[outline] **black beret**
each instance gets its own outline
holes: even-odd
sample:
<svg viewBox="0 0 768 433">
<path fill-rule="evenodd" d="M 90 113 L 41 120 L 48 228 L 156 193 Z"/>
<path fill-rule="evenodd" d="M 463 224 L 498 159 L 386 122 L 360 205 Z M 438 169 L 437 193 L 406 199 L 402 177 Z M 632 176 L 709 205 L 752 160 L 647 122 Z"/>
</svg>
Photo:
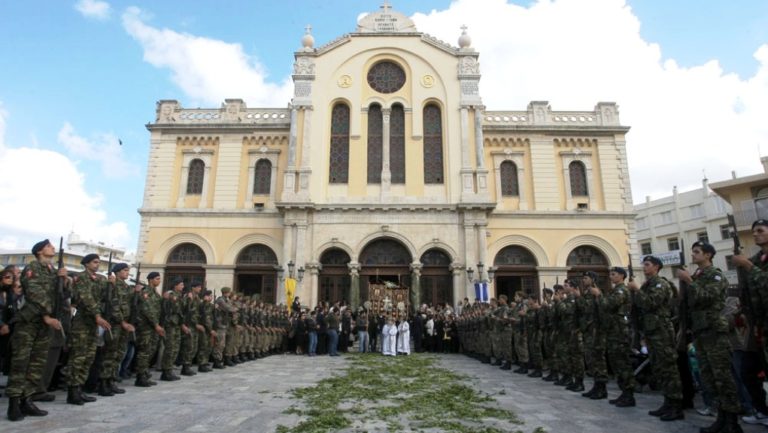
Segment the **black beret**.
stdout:
<svg viewBox="0 0 768 433">
<path fill-rule="evenodd" d="M 151 280 L 160 276 L 159 272 L 153 271 L 154 272 L 150 272 L 147 277 L 148 280 Z"/>
<path fill-rule="evenodd" d="M 41 241 L 36 243 L 32 248 L 32 254 L 35 255 L 39 252 L 51 242 L 47 239 Z"/>
<path fill-rule="evenodd" d="M 621 274 L 625 277 L 627 277 L 627 271 L 625 268 L 616 266 L 618 267 L 613 267 L 609 270 L 616 273 Z"/>
<path fill-rule="evenodd" d="M 183 283 L 183 279 L 181 277 L 177 277 L 173 279 L 171 283 L 172 286 L 175 286 L 181 283 Z"/>
<path fill-rule="evenodd" d="M 99 259 L 99 255 L 94 253 L 90 253 L 92 254 L 87 254 L 87 255 L 83 257 L 80 263 L 83 265 L 87 264 L 96 259 Z"/>
<path fill-rule="evenodd" d="M 708 253 L 712 255 L 713 258 L 716 254 L 716 250 L 713 245 L 708 242 L 704 241 L 698 241 L 694 243 L 693 244 L 691 248 L 699 247 L 704 253 Z"/>
<path fill-rule="evenodd" d="M 203 292 L 203 296 L 211 296 L 213 294 L 211 290 L 206 290 Z"/>
<path fill-rule="evenodd" d="M 764 219 L 759 219 L 755 221 L 754 221 L 751 228 L 753 229 L 757 226 L 764 226 L 768 227 L 768 220 Z"/>
<path fill-rule="evenodd" d="M 193 288 L 196 287 L 201 287 L 202 285 L 202 283 L 200 282 L 192 282 L 190 286 Z"/>
<path fill-rule="evenodd" d="M 663 268 L 663 263 L 658 257 L 651 255 L 649 255 L 644 257 L 643 262 L 647 262 L 646 261 L 658 266 L 660 270 L 661 269 Z"/>
<path fill-rule="evenodd" d="M 584 272 L 583 272 L 582 276 L 585 276 L 590 278 L 594 281 L 592 282 L 596 282 L 598 278 L 596 273 L 592 271 L 586 271 Z"/>
<path fill-rule="evenodd" d="M 116 273 L 128 268 L 129 268 L 128 264 L 124 263 L 118 263 L 113 266 L 112 271 L 114 273 Z"/>
</svg>

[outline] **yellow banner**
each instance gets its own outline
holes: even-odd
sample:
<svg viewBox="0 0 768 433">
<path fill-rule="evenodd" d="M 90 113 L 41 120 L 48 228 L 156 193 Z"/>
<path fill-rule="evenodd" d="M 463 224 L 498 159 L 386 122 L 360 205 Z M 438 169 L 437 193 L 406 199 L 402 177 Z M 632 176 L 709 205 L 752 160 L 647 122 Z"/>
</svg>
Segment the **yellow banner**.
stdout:
<svg viewBox="0 0 768 433">
<path fill-rule="evenodd" d="M 286 297 L 289 313 L 292 313 L 291 308 L 294 298 L 296 288 L 297 280 L 290 278 L 286 278 L 285 283 Z"/>
</svg>

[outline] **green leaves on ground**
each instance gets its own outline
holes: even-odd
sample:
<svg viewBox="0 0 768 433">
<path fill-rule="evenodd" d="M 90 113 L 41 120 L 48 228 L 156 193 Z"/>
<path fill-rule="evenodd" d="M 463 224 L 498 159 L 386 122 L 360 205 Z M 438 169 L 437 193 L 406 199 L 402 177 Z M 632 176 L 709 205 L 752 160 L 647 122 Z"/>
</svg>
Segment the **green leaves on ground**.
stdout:
<svg viewBox="0 0 768 433">
<path fill-rule="evenodd" d="M 498 433 L 512 431 L 511 425 L 522 423 L 511 411 L 500 408 L 494 399 L 475 390 L 467 384 L 467 378 L 437 366 L 434 356 L 418 354 L 408 356 L 386 357 L 376 354 L 349 355 L 350 366 L 340 375 L 323 380 L 313 387 L 292 390 L 293 397 L 299 399 L 300 403 L 289 408 L 285 412 L 299 415 L 304 419 L 295 427 L 278 426 L 277 433 L 299 433 L 343 431 L 434 431 L 463 433 L 467 432 Z"/>
</svg>

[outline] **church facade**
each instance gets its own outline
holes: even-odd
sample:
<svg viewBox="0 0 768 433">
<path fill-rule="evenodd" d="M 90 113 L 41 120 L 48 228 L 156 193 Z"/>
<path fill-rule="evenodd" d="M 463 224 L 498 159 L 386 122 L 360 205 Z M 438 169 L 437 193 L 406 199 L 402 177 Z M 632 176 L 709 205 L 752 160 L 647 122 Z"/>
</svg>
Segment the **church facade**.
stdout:
<svg viewBox="0 0 768 433">
<path fill-rule="evenodd" d="M 179 275 L 187 281 L 201 280 L 214 290 L 226 285 L 269 302 L 286 302 L 285 278 L 298 279 L 296 293 L 305 304 L 345 299 L 356 305 L 369 298 L 368 284 L 387 281 L 410 288 L 411 303 L 457 303 L 466 296 L 474 300 L 476 283 L 486 283 L 491 296 L 520 290 L 532 294 L 587 269 L 606 277 L 609 266 L 625 265 L 634 243 L 634 224 L 625 140 L 629 128 L 621 125 L 615 103 L 600 103 L 588 111 L 553 111 L 547 101 L 533 101 L 523 110 L 488 111 L 479 93 L 480 62 L 465 28 L 455 47 L 418 31 L 410 19 L 386 6 L 360 20 L 357 30 L 317 48 L 308 29 L 296 54 L 293 73 L 294 95 L 287 108 L 250 108 L 240 99 L 227 99 L 220 108 L 188 109 L 171 99 L 157 102 L 156 120 L 147 126 L 151 137 L 137 257 L 144 271 L 160 270 L 166 282 Z"/>
</svg>

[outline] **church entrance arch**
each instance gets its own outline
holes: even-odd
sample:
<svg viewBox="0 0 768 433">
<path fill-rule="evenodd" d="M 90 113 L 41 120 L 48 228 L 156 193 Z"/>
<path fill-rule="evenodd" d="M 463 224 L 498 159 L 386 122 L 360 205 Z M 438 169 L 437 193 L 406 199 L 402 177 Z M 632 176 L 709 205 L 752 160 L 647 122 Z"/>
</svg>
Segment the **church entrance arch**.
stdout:
<svg viewBox="0 0 768 433">
<path fill-rule="evenodd" d="M 537 261 L 534 255 L 527 249 L 521 246 L 515 245 L 510 245 L 498 252 L 494 259 L 495 274 L 494 281 L 496 296 L 503 294 L 511 301 L 517 291 L 521 291 L 526 295 L 533 295 L 540 296 L 540 290 L 538 280 Z"/>
<path fill-rule="evenodd" d="M 427 251 L 421 256 L 420 261 L 422 264 L 420 284 L 421 286 L 420 303 L 435 306 L 439 304 L 454 305 L 452 283 L 452 273 L 450 268 L 451 258 L 442 250 L 433 248 Z"/>
<path fill-rule="evenodd" d="M 599 250 L 592 246 L 580 246 L 575 248 L 569 253 L 566 264 L 569 268 L 568 273 L 568 278 L 574 279 L 580 283 L 583 273 L 587 271 L 592 271 L 596 273 L 598 277 L 597 286 L 603 289 L 609 289 L 611 286 L 608 276 L 609 270 L 609 263 L 605 255 Z"/>
<path fill-rule="evenodd" d="M 247 296 L 257 295 L 261 301 L 269 303 L 275 303 L 277 290 L 277 272 L 278 262 L 276 254 L 268 246 L 261 244 L 251 244 L 243 249 L 239 254 L 236 261 L 234 284 L 234 290 L 239 292 Z"/>
<path fill-rule="evenodd" d="M 410 266 L 412 258 L 407 248 L 398 241 L 390 238 L 379 238 L 367 244 L 359 255 L 360 271 L 360 301 L 364 302 L 370 298 L 368 291 L 369 284 L 383 284 L 387 282 L 406 287 L 411 287 L 411 281 Z"/>
<path fill-rule="evenodd" d="M 319 275 L 318 296 L 318 300 L 322 302 L 328 302 L 331 306 L 336 302 L 344 300 L 349 302 L 350 298 L 350 286 L 351 282 L 350 273 L 348 266 L 351 260 L 349 256 L 344 250 L 337 248 L 331 248 L 323 252 L 320 258 L 320 263 L 323 265 Z"/>
<path fill-rule="evenodd" d="M 203 250 L 198 246 L 192 243 L 184 243 L 175 247 L 169 255 L 166 264 L 163 286 L 167 289 L 173 288 L 171 284 L 174 279 L 181 278 L 184 282 L 185 288 L 190 288 L 193 283 L 200 283 L 204 285 L 205 281 L 205 271 L 204 266 L 207 262 L 206 256 Z"/>
</svg>

